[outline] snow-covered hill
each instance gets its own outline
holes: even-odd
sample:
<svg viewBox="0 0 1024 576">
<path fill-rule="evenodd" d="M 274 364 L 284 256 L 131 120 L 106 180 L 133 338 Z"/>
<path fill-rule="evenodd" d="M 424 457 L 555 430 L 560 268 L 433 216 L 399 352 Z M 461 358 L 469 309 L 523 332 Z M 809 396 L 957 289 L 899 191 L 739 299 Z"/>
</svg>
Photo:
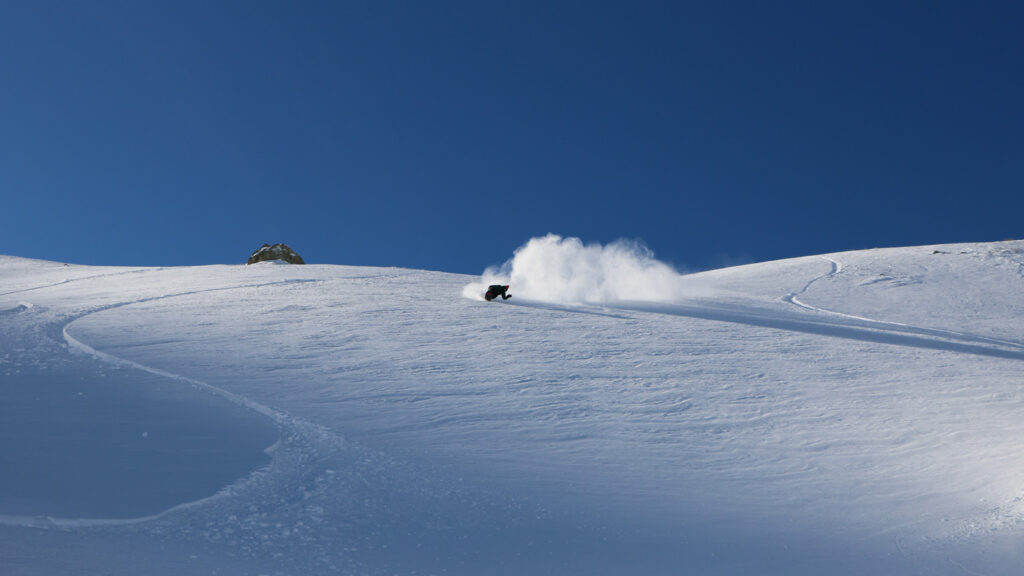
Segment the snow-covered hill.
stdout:
<svg viewBox="0 0 1024 576">
<path fill-rule="evenodd" d="M 881 249 L 769 262 L 680 277 L 631 247 L 585 247 L 550 237 L 523 248 L 509 264 L 480 278 L 407 269 L 268 264 L 179 268 L 100 268 L 0 257 L 0 574 L 653 574 L 1020 574 L 1024 555 L 1024 242 Z M 500 279 L 512 284 L 512 300 L 490 304 L 478 298 L 481 285 Z"/>
</svg>

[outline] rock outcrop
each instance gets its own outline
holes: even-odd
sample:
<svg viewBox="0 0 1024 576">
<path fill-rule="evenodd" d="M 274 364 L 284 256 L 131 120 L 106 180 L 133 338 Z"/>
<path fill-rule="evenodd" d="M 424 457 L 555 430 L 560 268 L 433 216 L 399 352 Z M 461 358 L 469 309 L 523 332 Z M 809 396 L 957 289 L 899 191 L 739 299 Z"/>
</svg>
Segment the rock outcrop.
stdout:
<svg viewBox="0 0 1024 576">
<path fill-rule="evenodd" d="M 247 264 L 253 264 L 258 262 L 278 260 L 284 261 L 291 264 L 305 264 L 302 258 L 286 244 L 280 243 L 272 245 L 264 244 L 249 257 Z"/>
</svg>

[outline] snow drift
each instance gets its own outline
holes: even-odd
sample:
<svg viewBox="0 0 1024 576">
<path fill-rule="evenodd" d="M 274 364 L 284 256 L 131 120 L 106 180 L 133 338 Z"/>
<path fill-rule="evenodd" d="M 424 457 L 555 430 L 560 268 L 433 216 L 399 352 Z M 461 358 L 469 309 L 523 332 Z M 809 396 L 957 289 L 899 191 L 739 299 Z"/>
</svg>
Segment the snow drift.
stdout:
<svg viewBox="0 0 1024 576">
<path fill-rule="evenodd" d="M 682 276 L 669 265 L 656 259 L 652 251 L 639 241 L 619 240 L 607 245 L 585 244 L 579 238 L 550 235 L 533 238 L 515 251 L 513 258 L 501 266 L 487 269 L 479 282 L 469 283 L 462 292 L 466 297 L 480 299 L 489 284 L 509 284 L 513 295 L 521 298 L 563 304 L 594 303 L 607 303 L 627 301 L 662 302 L 677 302 L 689 292 Z"/>
</svg>

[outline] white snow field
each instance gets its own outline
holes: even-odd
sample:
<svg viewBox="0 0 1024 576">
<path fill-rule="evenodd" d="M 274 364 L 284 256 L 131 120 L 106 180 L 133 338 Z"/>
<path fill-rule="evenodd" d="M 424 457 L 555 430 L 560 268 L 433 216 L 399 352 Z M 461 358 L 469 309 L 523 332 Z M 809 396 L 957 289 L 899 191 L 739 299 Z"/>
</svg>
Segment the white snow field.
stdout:
<svg viewBox="0 0 1024 576">
<path fill-rule="evenodd" d="M 316 265 L 225 265 L 179 268 L 104 268 L 0 257 L 0 575 L 281 575 L 357 574 L 540 575 L 1019 575 L 1024 567 L 1024 241 L 868 250 L 763 263 L 680 276 L 631 245 L 595 247 L 551 236 L 524 245 L 508 265 L 478 277 L 406 269 Z M 484 303 L 482 286 L 499 280 L 511 284 L 512 300 Z"/>
</svg>

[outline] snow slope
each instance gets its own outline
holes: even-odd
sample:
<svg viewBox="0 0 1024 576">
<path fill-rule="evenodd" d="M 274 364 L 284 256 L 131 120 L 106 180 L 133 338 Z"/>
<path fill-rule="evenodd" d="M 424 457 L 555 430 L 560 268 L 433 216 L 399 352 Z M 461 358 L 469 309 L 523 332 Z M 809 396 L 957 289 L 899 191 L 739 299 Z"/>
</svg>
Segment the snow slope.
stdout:
<svg viewBox="0 0 1024 576">
<path fill-rule="evenodd" d="M 462 296 L 464 289 L 492 279 L 404 269 L 270 264 L 181 268 L 96 268 L 0 256 L 0 574 L 1018 574 L 1024 563 L 1024 296 L 1024 241 L 860 251 L 757 264 L 672 278 L 657 270 L 676 290 L 562 298 L 543 285 L 496 304 Z"/>
</svg>

